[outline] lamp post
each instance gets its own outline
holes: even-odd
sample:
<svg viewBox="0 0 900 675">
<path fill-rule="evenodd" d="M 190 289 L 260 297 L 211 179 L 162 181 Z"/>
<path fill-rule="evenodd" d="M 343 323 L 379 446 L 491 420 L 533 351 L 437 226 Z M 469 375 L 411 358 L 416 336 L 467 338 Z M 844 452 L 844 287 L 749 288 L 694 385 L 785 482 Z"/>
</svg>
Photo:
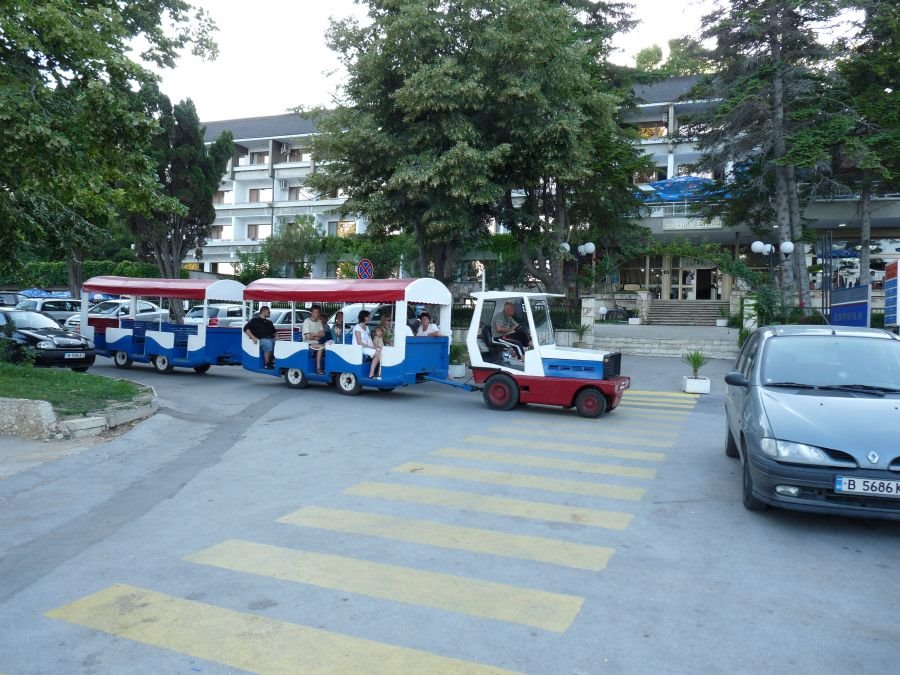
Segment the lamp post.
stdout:
<svg viewBox="0 0 900 675">
<path fill-rule="evenodd" d="M 769 281 L 771 283 L 773 271 L 773 257 L 777 250 L 786 256 L 794 252 L 795 246 L 791 241 L 785 241 L 780 243 L 777 248 L 774 244 L 765 243 L 758 240 L 751 243 L 751 251 L 757 254 L 767 255 L 768 259 Z"/>
<path fill-rule="evenodd" d="M 580 257 L 587 255 L 593 255 L 596 249 L 595 245 L 591 241 L 577 246 L 577 255 L 575 256 L 576 262 L 576 303 L 580 301 Z"/>
</svg>

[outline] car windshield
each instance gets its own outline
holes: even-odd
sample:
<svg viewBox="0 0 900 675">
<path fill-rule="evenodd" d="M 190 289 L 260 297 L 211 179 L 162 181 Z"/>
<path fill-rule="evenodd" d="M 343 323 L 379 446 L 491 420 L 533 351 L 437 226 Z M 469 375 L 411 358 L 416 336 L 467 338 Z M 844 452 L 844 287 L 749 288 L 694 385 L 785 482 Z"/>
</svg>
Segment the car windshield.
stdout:
<svg viewBox="0 0 900 675">
<path fill-rule="evenodd" d="M 202 318 L 203 314 L 203 306 L 195 306 L 184 316 L 191 318 Z M 219 312 L 219 308 L 211 306 L 208 309 L 208 317 L 216 317 Z"/>
<path fill-rule="evenodd" d="M 14 311 L 6 314 L 7 318 L 11 321 L 13 325 L 20 329 L 57 328 L 61 327 L 56 321 L 49 317 L 37 312 L 25 311 Z"/>
<path fill-rule="evenodd" d="M 122 303 L 113 301 L 105 301 L 91 307 L 88 313 L 97 314 L 106 314 L 115 313 Z"/>
<path fill-rule="evenodd" d="M 900 341 L 895 340 L 835 335 L 823 336 L 780 336 L 768 340 L 762 362 L 761 383 L 769 386 L 787 383 L 816 387 L 855 386 L 894 389 L 900 388 Z"/>
<path fill-rule="evenodd" d="M 37 302 L 34 300 L 24 300 L 20 302 L 15 306 L 16 309 L 25 310 L 37 310 Z"/>
</svg>

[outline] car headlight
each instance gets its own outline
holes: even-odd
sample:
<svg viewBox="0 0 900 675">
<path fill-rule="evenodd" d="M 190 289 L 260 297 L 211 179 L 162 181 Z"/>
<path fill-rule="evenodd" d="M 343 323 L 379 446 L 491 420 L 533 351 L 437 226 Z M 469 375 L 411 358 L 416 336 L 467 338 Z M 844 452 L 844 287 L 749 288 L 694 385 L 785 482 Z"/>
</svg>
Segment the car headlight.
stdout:
<svg viewBox="0 0 900 675">
<path fill-rule="evenodd" d="M 95 343 L 89 340 L 85 339 L 84 342 L 85 346 L 88 350 L 92 350 L 95 349 Z"/>
<path fill-rule="evenodd" d="M 43 340 L 38 342 L 35 346 L 38 349 L 46 350 L 55 348 L 55 343 L 49 340 Z"/>
<path fill-rule="evenodd" d="M 832 464 L 829 456 L 817 447 L 805 444 L 780 440 L 771 438 L 763 438 L 760 442 L 760 448 L 763 453 L 775 459 L 780 461 L 809 464 L 825 465 Z"/>
</svg>

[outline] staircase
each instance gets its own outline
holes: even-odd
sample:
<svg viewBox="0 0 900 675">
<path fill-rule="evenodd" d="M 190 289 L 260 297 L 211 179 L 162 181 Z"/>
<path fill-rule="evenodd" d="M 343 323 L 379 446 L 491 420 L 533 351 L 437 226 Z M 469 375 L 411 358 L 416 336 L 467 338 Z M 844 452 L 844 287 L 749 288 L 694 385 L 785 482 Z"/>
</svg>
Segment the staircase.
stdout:
<svg viewBox="0 0 900 675">
<path fill-rule="evenodd" d="M 729 309 L 729 301 L 699 300 L 665 301 L 653 299 L 651 303 L 648 315 L 648 323 L 652 325 L 715 326 L 716 320 L 722 318 L 721 311 L 726 312 L 726 317 Z"/>
</svg>

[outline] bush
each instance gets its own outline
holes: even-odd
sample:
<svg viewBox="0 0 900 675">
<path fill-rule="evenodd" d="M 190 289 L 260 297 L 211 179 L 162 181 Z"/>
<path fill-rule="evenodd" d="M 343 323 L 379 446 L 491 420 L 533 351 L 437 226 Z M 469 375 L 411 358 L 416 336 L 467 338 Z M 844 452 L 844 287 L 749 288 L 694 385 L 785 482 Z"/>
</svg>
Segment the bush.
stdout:
<svg viewBox="0 0 900 675">
<path fill-rule="evenodd" d="M 741 328 L 743 324 L 742 318 L 740 314 L 733 314 L 728 317 L 728 328 Z"/>
<path fill-rule="evenodd" d="M 450 344 L 449 359 L 450 364 L 460 365 L 465 363 L 467 355 L 467 348 L 465 344 L 460 342 Z"/>
<path fill-rule="evenodd" d="M 885 328 L 885 320 L 883 312 L 878 312 L 872 311 L 870 317 L 870 326 L 874 328 Z"/>
<path fill-rule="evenodd" d="M 743 346 L 743 345 L 749 337 L 751 333 L 750 329 L 745 328 L 741 328 L 738 337 L 738 347 Z"/>
</svg>

